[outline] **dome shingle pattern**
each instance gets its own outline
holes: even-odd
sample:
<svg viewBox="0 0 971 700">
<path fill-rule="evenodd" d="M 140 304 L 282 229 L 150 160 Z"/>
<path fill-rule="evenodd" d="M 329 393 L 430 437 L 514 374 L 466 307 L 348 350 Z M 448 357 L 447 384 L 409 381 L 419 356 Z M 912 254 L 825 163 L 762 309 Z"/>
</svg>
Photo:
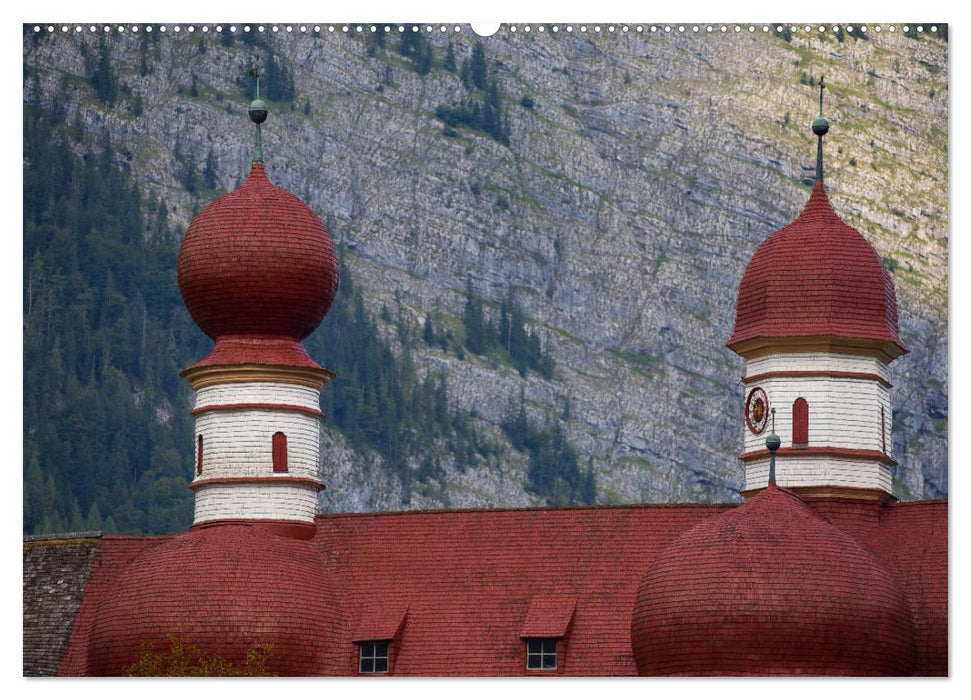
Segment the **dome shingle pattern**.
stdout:
<svg viewBox="0 0 971 700">
<path fill-rule="evenodd" d="M 873 552 L 820 517 L 794 495 L 772 486 L 740 507 L 707 520 L 683 534 L 652 562 L 637 591 L 632 618 L 632 644 L 639 675 L 910 675 L 916 664 L 915 635 L 911 608 L 898 582 Z"/>
<path fill-rule="evenodd" d="M 877 341 L 897 347 L 892 353 L 907 352 L 899 337 L 896 300 L 893 282 L 872 245 L 857 231 L 841 220 L 833 210 L 822 184 L 817 182 L 803 211 L 792 223 L 770 235 L 759 247 L 746 268 L 739 289 L 734 332 L 727 344 L 730 348 L 754 338 L 783 338 L 830 336 Z"/>
</svg>

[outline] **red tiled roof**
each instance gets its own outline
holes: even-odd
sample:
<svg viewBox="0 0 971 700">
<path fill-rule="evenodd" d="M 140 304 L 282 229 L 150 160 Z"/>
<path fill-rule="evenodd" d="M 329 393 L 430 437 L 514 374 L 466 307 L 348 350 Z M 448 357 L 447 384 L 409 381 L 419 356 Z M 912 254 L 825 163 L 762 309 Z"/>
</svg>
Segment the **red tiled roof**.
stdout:
<svg viewBox="0 0 971 700">
<path fill-rule="evenodd" d="M 863 540 L 887 565 L 907 593 L 913 609 L 916 629 L 918 654 L 915 675 L 948 675 L 948 505 L 947 501 L 905 502 L 890 504 L 881 513 L 880 527 Z"/>
<path fill-rule="evenodd" d="M 531 602 L 520 634 L 521 638 L 561 638 L 566 634 L 573 616 L 576 606 L 576 599 L 571 597 L 557 599 L 538 597 Z"/>
<path fill-rule="evenodd" d="M 146 549 L 106 583 L 97 571 L 92 577 L 100 585 L 89 605 L 96 605 L 96 614 L 76 648 L 72 636 L 72 652 L 86 655 L 86 675 L 118 675 L 150 647 L 162 653 L 169 649 L 170 633 L 181 641 L 240 664 L 254 645 L 269 645 L 272 650 L 266 667 L 281 675 L 335 674 L 344 668 L 336 657 L 335 642 L 345 634 L 341 613 L 339 586 L 334 577 L 324 572 L 312 541 L 280 537 L 257 525 L 225 525 L 194 528 Z M 64 675 L 80 668 L 74 660 L 61 669 Z M 108 541 L 102 546 L 111 551 Z"/>
<path fill-rule="evenodd" d="M 232 655 L 250 641 L 277 642 L 281 651 L 300 645 L 282 672 L 353 676 L 358 670 L 357 641 L 390 637 L 393 675 L 526 675 L 523 633 L 558 631 L 568 608 L 572 614 L 558 663 L 566 675 L 635 675 L 634 647 L 643 656 L 647 614 L 660 626 L 663 596 L 645 607 L 642 592 L 632 634 L 632 616 L 639 583 L 670 567 L 666 594 L 683 621 L 686 599 L 707 631 L 690 643 L 696 647 L 721 643 L 734 651 L 734 672 L 762 674 L 767 668 L 737 656 L 747 643 L 755 657 L 770 649 L 793 650 L 806 643 L 802 671 L 819 673 L 870 672 L 906 673 L 911 662 L 919 675 L 947 674 L 947 503 L 867 504 L 820 499 L 813 503 L 836 527 L 832 527 L 793 495 L 775 488 L 741 506 L 701 504 L 323 515 L 317 518 L 312 540 L 290 540 L 238 525 L 206 526 L 172 538 L 103 538 L 60 672 L 64 675 L 90 674 L 118 667 L 121 647 L 137 648 L 150 624 L 163 642 L 169 629 L 187 629 L 207 650 Z M 793 619 L 816 630 L 811 640 L 773 634 Z M 746 624 L 745 612 L 761 616 L 757 636 Z M 907 651 L 906 630 L 917 639 L 916 663 Z M 833 659 L 833 648 L 843 643 L 855 652 Z M 724 616 L 726 597 L 739 614 L 734 620 Z M 705 658 L 695 658 L 694 674 L 710 669 Z M 688 561 L 710 555 L 715 565 Z M 766 590 L 771 581 L 782 581 L 784 588 Z M 856 648 L 865 629 L 867 645 Z M 863 544 L 838 530 L 853 532 Z"/>
<path fill-rule="evenodd" d="M 819 516 L 795 495 L 771 486 L 739 508 L 711 518 L 685 533 L 651 564 L 638 591 L 632 619 L 632 640 L 638 671 L 644 675 L 909 675 L 916 665 L 914 618 L 904 591 L 887 568 L 872 551 Z"/>
<path fill-rule="evenodd" d="M 346 581 L 344 604 L 349 612 L 362 609 L 378 597 L 386 604 L 408 604 L 408 616 L 393 647 L 395 676 L 500 676 L 525 674 L 525 643 L 521 637 L 533 600 L 575 598 L 576 608 L 560 667 L 568 675 L 635 675 L 630 642 L 630 614 L 637 583 L 650 561 L 681 532 L 706 518 L 734 507 L 723 505 L 662 505 L 483 511 L 469 511 L 319 516 L 317 538 L 327 570 Z M 349 658 L 344 673 L 357 673 L 356 658 Z M 342 642 L 346 648 L 354 648 L 350 634 Z"/>
<path fill-rule="evenodd" d="M 769 236 L 758 248 L 745 271 L 739 289 L 734 333 L 726 345 L 730 347 L 755 338 L 785 338 L 815 336 L 830 336 L 881 341 L 895 347 L 895 354 L 906 351 L 899 337 L 894 285 L 875 250 L 860 233 L 842 221 L 832 209 L 822 183 L 817 182 L 803 211 L 792 223 Z"/>
<path fill-rule="evenodd" d="M 214 348 L 206 358 L 194 365 L 191 369 L 209 366 L 247 364 L 306 367 L 320 369 L 319 365 L 311 358 L 300 341 L 292 338 L 273 336 L 250 336 L 222 336 L 217 339 Z"/>
<path fill-rule="evenodd" d="M 407 615 L 408 605 L 400 602 L 388 605 L 380 604 L 381 597 L 377 597 L 373 602 L 362 610 L 352 636 L 352 641 L 357 642 L 391 640 L 396 637 Z"/>
<path fill-rule="evenodd" d="M 170 539 L 169 537 L 127 536 L 102 536 L 84 592 L 84 597 L 73 626 L 69 643 L 58 672 L 62 676 L 82 676 L 91 674 L 88 661 L 88 640 L 97 616 L 100 603 L 107 595 L 106 591 L 129 563 L 145 550 L 156 547 Z"/>
<path fill-rule="evenodd" d="M 253 163 L 249 177 L 241 187 L 206 206 L 188 227 L 180 248 L 178 260 L 178 281 L 187 308 L 199 327 L 214 340 L 225 335 L 260 335 L 281 336 L 301 341 L 317 327 L 330 307 L 338 286 L 338 266 L 332 242 L 323 224 L 310 208 L 290 193 L 269 183 L 262 163 Z"/>
</svg>

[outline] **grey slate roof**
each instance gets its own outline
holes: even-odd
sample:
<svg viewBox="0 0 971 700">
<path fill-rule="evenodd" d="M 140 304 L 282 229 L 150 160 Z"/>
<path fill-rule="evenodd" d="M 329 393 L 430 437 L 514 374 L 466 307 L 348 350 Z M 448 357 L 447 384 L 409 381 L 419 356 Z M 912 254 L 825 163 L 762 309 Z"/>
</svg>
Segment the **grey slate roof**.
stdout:
<svg viewBox="0 0 971 700">
<path fill-rule="evenodd" d="M 101 532 L 76 532 L 55 535 L 25 536 L 23 546 L 23 676 L 52 676 L 57 674 L 81 600 L 83 592 L 100 540 Z"/>
</svg>

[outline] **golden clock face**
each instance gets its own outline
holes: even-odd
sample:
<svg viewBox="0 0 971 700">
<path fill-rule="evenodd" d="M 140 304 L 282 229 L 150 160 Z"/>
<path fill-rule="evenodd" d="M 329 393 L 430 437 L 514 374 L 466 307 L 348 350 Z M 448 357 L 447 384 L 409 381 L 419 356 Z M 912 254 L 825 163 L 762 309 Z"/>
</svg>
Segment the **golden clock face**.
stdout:
<svg viewBox="0 0 971 700">
<path fill-rule="evenodd" d="M 746 422 L 750 431 L 755 434 L 761 434 L 765 429 L 769 412 L 769 408 L 767 396 L 764 390 L 760 387 L 756 387 L 751 390 L 748 396 L 746 403 Z"/>
</svg>

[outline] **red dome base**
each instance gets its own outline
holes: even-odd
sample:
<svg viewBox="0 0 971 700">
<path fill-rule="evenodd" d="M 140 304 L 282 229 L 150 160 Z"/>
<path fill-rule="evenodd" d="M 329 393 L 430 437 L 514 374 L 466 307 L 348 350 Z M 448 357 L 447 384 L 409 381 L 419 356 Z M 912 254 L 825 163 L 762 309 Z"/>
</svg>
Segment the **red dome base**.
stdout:
<svg viewBox="0 0 971 700">
<path fill-rule="evenodd" d="M 871 551 L 817 515 L 795 496 L 772 486 L 744 505 L 703 522 L 682 535 L 652 563 L 637 592 L 632 621 L 632 643 L 638 672 L 642 675 L 909 675 L 916 664 L 915 635 L 910 607 L 896 580 Z"/>
<path fill-rule="evenodd" d="M 91 674 L 101 676 L 122 675 L 125 669 L 147 651 L 164 652 L 170 647 L 170 637 L 237 664 L 242 663 L 248 651 L 257 645 L 269 645 L 268 671 L 281 675 L 329 675 L 343 668 L 347 660 L 337 658 L 337 643 L 342 624 L 337 586 L 319 567 L 320 553 L 312 542 L 278 536 L 258 525 L 225 524 L 193 529 L 145 551 L 120 574 L 99 607 L 91 635 L 88 664 Z"/>
</svg>

